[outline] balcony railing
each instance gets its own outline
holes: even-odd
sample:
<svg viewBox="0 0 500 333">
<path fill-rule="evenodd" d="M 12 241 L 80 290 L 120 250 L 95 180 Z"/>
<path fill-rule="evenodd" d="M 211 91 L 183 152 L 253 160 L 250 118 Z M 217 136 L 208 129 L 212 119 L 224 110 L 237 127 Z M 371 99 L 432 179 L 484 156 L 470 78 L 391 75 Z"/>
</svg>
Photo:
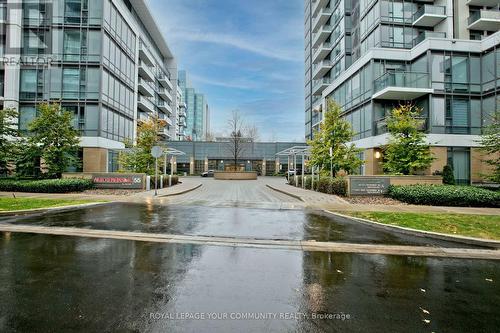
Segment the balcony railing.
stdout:
<svg viewBox="0 0 500 333">
<path fill-rule="evenodd" d="M 469 16 L 468 21 L 468 25 L 470 25 L 477 21 L 481 19 L 495 21 L 500 21 L 500 11 L 496 10 L 481 10 L 474 12 Z"/>
<path fill-rule="evenodd" d="M 374 135 L 380 135 L 386 133 L 387 133 L 387 117 L 385 117 L 375 121 L 375 130 L 376 134 Z M 415 117 L 415 119 L 420 120 L 420 125 L 418 128 L 419 131 L 426 131 L 428 127 L 428 118 L 426 117 Z"/>
<path fill-rule="evenodd" d="M 313 73 L 315 73 L 316 72 L 318 68 L 323 67 L 332 67 L 332 61 L 328 59 L 324 60 L 322 60 L 322 61 L 316 64 L 313 64 Z"/>
<path fill-rule="evenodd" d="M 413 47 L 414 46 L 420 43 L 426 39 L 429 38 L 446 38 L 446 33 L 444 32 L 439 32 L 425 31 L 421 33 L 414 39 L 413 43 Z"/>
<path fill-rule="evenodd" d="M 427 5 L 428 4 L 424 5 L 413 14 L 413 21 L 415 21 L 422 16 L 426 14 L 431 15 L 445 15 L 446 10 L 445 6 L 441 6 Z"/>
<path fill-rule="evenodd" d="M 429 73 L 390 71 L 392 72 L 387 72 L 378 78 L 374 82 L 374 93 L 378 92 L 388 87 L 420 88 L 430 88 L 429 77 Z"/>
</svg>

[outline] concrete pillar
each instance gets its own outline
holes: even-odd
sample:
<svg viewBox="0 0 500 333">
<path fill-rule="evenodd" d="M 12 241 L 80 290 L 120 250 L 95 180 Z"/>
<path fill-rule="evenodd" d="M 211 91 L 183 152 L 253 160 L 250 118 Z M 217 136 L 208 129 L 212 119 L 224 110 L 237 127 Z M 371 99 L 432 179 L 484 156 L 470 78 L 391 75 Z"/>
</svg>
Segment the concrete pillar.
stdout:
<svg viewBox="0 0 500 333">
<path fill-rule="evenodd" d="M 192 175 L 195 173 L 195 164 L 194 157 L 190 157 L 190 169 L 189 174 Z"/>
<path fill-rule="evenodd" d="M 108 150 L 104 148 L 92 148 L 83 148 L 83 172 L 107 172 L 108 162 Z"/>
<path fill-rule="evenodd" d="M 473 183 L 484 182 L 484 175 L 489 175 L 494 172 L 495 166 L 488 164 L 485 160 L 491 159 L 498 158 L 498 154 L 495 156 L 486 154 L 478 148 L 470 148 L 470 157 L 471 167 L 470 171 L 471 177 L 471 182 Z"/>
<path fill-rule="evenodd" d="M 208 157 L 205 157 L 204 162 L 204 172 L 207 172 L 208 170 Z"/>
<path fill-rule="evenodd" d="M 281 158 L 277 157 L 275 163 L 275 173 L 279 173 L 280 171 L 280 159 Z"/>
<path fill-rule="evenodd" d="M 435 172 L 436 171 L 442 171 L 444 166 L 447 165 L 447 147 L 431 147 L 431 152 L 435 160 L 433 160 L 431 165 L 429 169 L 427 171 L 426 169 L 426 174 L 431 174 Z"/>
<path fill-rule="evenodd" d="M 365 150 L 364 154 L 365 162 L 365 175 L 374 175 L 383 174 L 382 163 L 383 156 L 379 149 L 375 148 L 373 148 Z M 378 156 L 377 152 L 381 153 L 380 154 L 380 158 L 376 158 L 376 154 Z"/>
<path fill-rule="evenodd" d="M 263 159 L 262 162 L 262 173 L 261 171 L 262 176 L 266 176 L 266 159 Z"/>
<path fill-rule="evenodd" d="M 176 156 L 173 156 L 172 159 L 172 165 L 173 173 L 176 174 L 177 172 L 177 165 Z"/>
</svg>

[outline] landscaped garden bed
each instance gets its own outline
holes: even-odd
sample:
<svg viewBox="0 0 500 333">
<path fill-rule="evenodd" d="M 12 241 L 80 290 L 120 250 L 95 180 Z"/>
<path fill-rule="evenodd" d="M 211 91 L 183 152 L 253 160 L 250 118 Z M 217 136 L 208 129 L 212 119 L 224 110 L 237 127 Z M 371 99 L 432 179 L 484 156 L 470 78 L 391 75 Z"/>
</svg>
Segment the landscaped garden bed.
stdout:
<svg viewBox="0 0 500 333">
<path fill-rule="evenodd" d="M 469 186 L 437 185 L 410 185 L 408 186 L 390 186 L 389 191 L 389 196 L 394 199 L 410 204 L 423 205 L 446 206 L 479 207 L 500 207 L 500 192 Z"/>
<path fill-rule="evenodd" d="M 1 179 L 0 180 L 0 191 L 11 192 L 49 193 L 57 193 L 80 192 L 93 188 L 94 186 L 91 180 L 81 179 L 53 179 L 31 180 Z"/>
</svg>

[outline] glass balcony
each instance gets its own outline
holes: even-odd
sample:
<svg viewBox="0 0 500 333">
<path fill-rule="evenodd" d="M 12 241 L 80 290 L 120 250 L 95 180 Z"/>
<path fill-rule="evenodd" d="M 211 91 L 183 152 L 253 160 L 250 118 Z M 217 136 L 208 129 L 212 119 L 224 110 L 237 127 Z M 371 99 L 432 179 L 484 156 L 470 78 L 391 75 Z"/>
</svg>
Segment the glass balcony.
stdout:
<svg viewBox="0 0 500 333">
<path fill-rule="evenodd" d="M 313 93 L 314 95 L 321 94 L 322 91 L 327 88 L 330 83 L 331 83 L 331 79 L 329 78 L 321 78 L 323 79 L 315 80 L 313 82 Z"/>
<path fill-rule="evenodd" d="M 162 72 L 158 74 L 157 78 L 160 84 L 164 87 L 168 87 L 171 89 L 173 89 L 170 79 L 171 78 L 170 73 L 164 73 Z"/>
<path fill-rule="evenodd" d="M 150 66 L 153 66 L 154 64 L 154 59 L 147 45 L 141 40 L 139 42 L 139 58 L 143 61 Z"/>
<path fill-rule="evenodd" d="M 325 25 L 320 28 L 318 32 L 313 35 L 313 47 L 317 47 L 327 39 L 331 34 L 333 30 L 333 26 L 331 25 Z"/>
<path fill-rule="evenodd" d="M 323 76 L 332 68 L 333 64 L 331 60 L 327 59 L 315 64 L 313 64 L 313 79 L 317 79 L 322 77 Z"/>
<path fill-rule="evenodd" d="M 160 97 L 167 101 L 172 102 L 172 99 L 170 91 L 165 88 L 161 87 L 159 88 L 158 89 L 158 93 Z"/>
<path fill-rule="evenodd" d="M 493 7 L 497 5 L 498 5 L 498 0 L 470 0 L 466 2 L 466 5 L 473 6 L 478 6 Z"/>
<path fill-rule="evenodd" d="M 413 20 L 412 24 L 415 26 L 433 27 L 439 23 L 446 18 L 446 6 L 440 6 L 428 5 L 426 4 L 419 8 L 413 15 Z"/>
<path fill-rule="evenodd" d="M 314 50 L 313 57 L 313 62 L 317 62 L 322 60 L 331 52 L 333 45 L 331 42 L 323 42 L 319 47 Z"/>
<path fill-rule="evenodd" d="M 374 81 L 374 92 L 373 99 L 400 100 L 412 100 L 434 91 L 430 87 L 430 81 L 429 74 L 425 73 L 397 71 L 390 71 L 392 72 L 387 72 Z"/>
<path fill-rule="evenodd" d="M 153 102 L 151 102 L 148 98 L 144 97 L 146 96 L 138 95 L 138 108 L 144 112 L 149 112 L 153 113 L 155 110 Z"/>
<path fill-rule="evenodd" d="M 413 44 L 414 47 L 423 41 L 428 38 L 446 38 L 446 33 L 444 32 L 439 32 L 425 31 L 421 33 L 414 39 Z"/>
<path fill-rule="evenodd" d="M 154 80 L 154 76 L 152 71 L 150 67 L 141 60 L 139 62 L 139 75 L 143 78 L 148 81 L 152 81 Z"/>
<path fill-rule="evenodd" d="M 314 18 L 313 23 L 313 32 L 317 32 L 321 25 L 325 24 L 331 16 L 333 12 L 333 9 L 328 7 L 329 8 L 323 7 L 320 11 L 316 18 Z"/>
<path fill-rule="evenodd" d="M 496 10 L 481 10 L 471 13 L 468 19 L 468 29 L 475 30 L 479 30 L 496 31 L 500 30 L 500 11 Z"/>
<path fill-rule="evenodd" d="M 145 96 L 150 97 L 154 96 L 154 91 L 153 87 L 150 82 L 148 82 L 141 78 L 139 78 L 138 83 L 138 90 Z"/>
<path fill-rule="evenodd" d="M 166 112 L 170 114 L 172 113 L 172 109 L 170 103 L 168 103 L 162 100 L 161 100 L 157 102 L 157 105 L 160 110 L 164 112 Z"/>
</svg>

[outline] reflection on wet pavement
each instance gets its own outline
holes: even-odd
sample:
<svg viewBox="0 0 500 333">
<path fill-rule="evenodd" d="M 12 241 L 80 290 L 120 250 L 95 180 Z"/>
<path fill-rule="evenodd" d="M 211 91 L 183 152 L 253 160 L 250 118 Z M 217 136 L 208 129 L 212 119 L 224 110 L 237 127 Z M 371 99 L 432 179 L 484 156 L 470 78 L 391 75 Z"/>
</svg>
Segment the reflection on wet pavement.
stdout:
<svg viewBox="0 0 500 333">
<path fill-rule="evenodd" d="M 289 240 L 313 240 L 325 242 L 344 242 L 366 244 L 415 245 L 451 247 L 467 247 L 462 244 L 433 240 L 391 232 L 320 212 L 299 210 L 283 210 L 182 206 L 149 205 L 145 204 L 118 203 L 110 205 L 22 218 L 17 219 L 14 223 L 34 225 L 87 228 L 105 230 L 136 231 L 151 233 L 161 233 L 191 235 Z"/>
<path fill-rule="evenodd" d="M 152 332 L 369 332 L 495 332 L 500 326 L 498 308 L 500 304 L 500 265 L 493 261 L 434 259 L 417 257 L 345 254 L 165 244 L 58 236 L 1 233 L 0 241 L 0 331 L 43 332 L 81 331 L 88 332 L 123 331 Z M 234 320 L 196 320 L 166 319 L 184 313 L 206 315 L 213 312 L 226 315 L 246 313 L 296 314 L 290 319 Z M 310 319 L 313 314 L 331 314 L 335 313 L 349 314 L 349 320 Z"/>
</svg>

